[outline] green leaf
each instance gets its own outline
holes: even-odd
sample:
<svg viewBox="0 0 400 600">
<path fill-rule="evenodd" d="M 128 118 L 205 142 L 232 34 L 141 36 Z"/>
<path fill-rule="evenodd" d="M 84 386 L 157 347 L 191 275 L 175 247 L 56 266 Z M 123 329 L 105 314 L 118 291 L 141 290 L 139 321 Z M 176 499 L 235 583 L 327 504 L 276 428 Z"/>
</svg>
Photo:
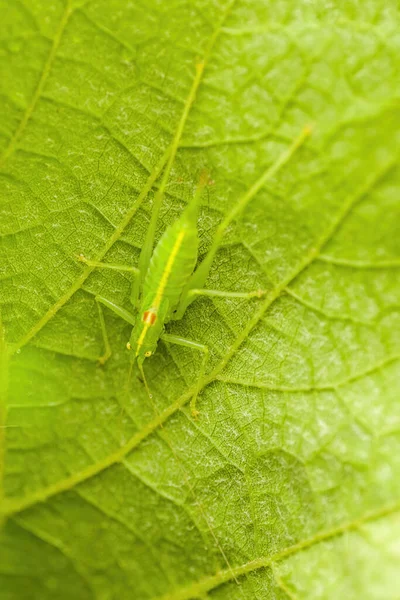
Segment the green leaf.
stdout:
<svg viewBox="0 0 400 600">
<path fill-rule="evenodd" d="M 132 0 L 1 0 L 0 87 L 1 206 L 0 285 L 0 472 L 1 478 L 0 591 L 1 600 L 222 599 L 396 599 L 399 585 L 400 485 L 400 283 L 399 186 L 400 111 L 398 85 L 399 13 L 396 1 L 330 2 L 243 0 Z M 153 407 L 135 368 L 129 381 L 128 325 L 104 310 L 113 355 L 103 367 L 97 362 L 104 348 L 94 294 L 99 293 L 129 309 L 130 277 L 126 274 L 89 268 L 77 260 L 80 253 L 93 259 L 136 266 L 163 168 L 169 159 L 172 166 L 157 232 L 176 219 L 192 196 L 200 173 L 205 167 L 211 175 L 199 217 L 202 258 L 212 242 L 218 224 L 308 124 L 313 134 L 253 198 L 228 231 L 214 261 L 206 287 L 229 291 L 269 290 L 265 299 L 200 298 L 167 330 L 209 345 L 211 358 L 199 398 L 200 418 L 193 419 L 187 406 L 202 362 L 197 352 L 160 343 L 155 355 L 144 364 L 155 403 Z"/>
</svg>

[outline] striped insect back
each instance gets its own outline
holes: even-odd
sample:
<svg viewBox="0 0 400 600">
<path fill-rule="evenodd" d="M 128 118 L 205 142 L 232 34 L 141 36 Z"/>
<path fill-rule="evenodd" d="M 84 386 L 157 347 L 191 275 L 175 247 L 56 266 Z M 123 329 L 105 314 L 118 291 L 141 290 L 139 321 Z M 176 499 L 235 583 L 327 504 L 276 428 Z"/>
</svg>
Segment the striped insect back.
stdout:
<svg viewBox="0 0 400 600">
<path fill-rule="evenodd" d="M 147 300 L 153 293 L 152 306 L 157 308 L 163 298 L 169 301 L 169 309 L 165 323 L 169 320 L 171 314 L 178 304 L 183 290 L 196 265 L 198 249 L 198 238 L 196 220 L 197 213 L 189 208 L 178 221 L 167 229 L 155 248 L 143 286 L 143 295 Z M 141 309 L 146 311 L 150 308 L 142 304 Z"/>
<path fill-rule="evenodd" d="M 157 244 L 152 256 L 143 284 L 142 296 L 139 307 L 139 317 L 132 332 L 128 347 L 135 350 L 135 357 L 140 363 L 155 351 L 157 344 L 164 329 L 164 324 L 170 320 L 180 301 L 182 293 L 196 265 L 198 249 L 197 221 L 199 193 L 198 193 L 177 221 L 172 225 L 168 227 Z"/>
</svg>

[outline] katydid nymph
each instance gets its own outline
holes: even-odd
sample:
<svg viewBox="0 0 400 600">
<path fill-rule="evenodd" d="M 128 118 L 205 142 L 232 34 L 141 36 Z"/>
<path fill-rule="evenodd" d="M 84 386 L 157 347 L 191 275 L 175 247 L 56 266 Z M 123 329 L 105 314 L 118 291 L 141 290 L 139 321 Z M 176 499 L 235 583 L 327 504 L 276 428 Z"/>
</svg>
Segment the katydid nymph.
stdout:
<svg viewBox="0 0 400 600">
<path fill-rule="evenodd" d="M 138 267 L 103 263 L 89 260 L 81 254 L 78 258 L 86 264 L 95 267 L 132 272 L 133 280 L 130 300 L 137 312 L 137 317 L 101 295 L 96 296 L 105 348 L 105 352 L 99 361 L 103 363 L 109 358 L 111 353 L 101 305 L 105 306 L 132 325 L 131 337 L 126 345 L 132 356 L 132 363 L 137 362 L 150 399 L 153 398 L 144 375 L 143 362 L 155 352 L 160 339 L 168 343 L 175 344 L 200 352 L 202 356 L 200 370 L 190 403 L 193 416 L 197 416 L 196 401 L 209 356 L 208 347 L 204 344 L 167 333 L 164 328 L 170 321 L 181 319 L 189 305 L 199 296 L 248 299 L 260 298 L 267 293 L 263 290 L 236 292 L 213 290 L 204 288 L 213 261 L 226 229 L 267 181 L 281 169 L 310 134 L 310 127 L 305 127 L 301 133 L 281 155 L 263 174 L 239 200 L 218 227 L 212 244 L 204 259 L 196 268 L 199 241 L 197 223 L 202 192 L 207 182 L 207 175 L 203 173 L 198 184 L 193 198 L 176 221 L 167 227 L 156 245 L 154 246 L 156 224 L 161 197 L 157 201 L 140 255 Z"/>
</svg>

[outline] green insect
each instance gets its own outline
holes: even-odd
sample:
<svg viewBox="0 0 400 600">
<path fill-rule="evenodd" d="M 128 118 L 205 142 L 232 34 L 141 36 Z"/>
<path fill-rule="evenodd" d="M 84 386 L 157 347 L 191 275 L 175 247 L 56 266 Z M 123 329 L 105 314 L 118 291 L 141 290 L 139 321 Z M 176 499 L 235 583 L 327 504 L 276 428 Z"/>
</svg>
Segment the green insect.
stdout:
<svg viewBox="0 0 400 600">
<path fill-rule="evenodd" d="M 150 398 L 152 398 L 144 373 L 143 362 L 155 352 L 159 339 L 198 351 L 203 355 L 199 374 L 190 405 L 193 416 L 197 416 L 196 402 L 202 378 L 205 372 L 209 353 L 208 347 L 198 342 L 167 333 L 164 326 L 172 320 L 181 319 L 189 305 L 199 296 L 234 298 L 261 298 L 266 292 L 262 290 L 246 292 L 228 292 L 204 288 L 213 260 L 222 240 L 225 230 L 266 182 L 286 163 L 310 134 L 310 127 L 305 127 L 301 133 L 271 167 L 261 176 L 238 202 L 218 227 L 212 244 L 206 256 L 196 269 L 199 239 L 197 225 L 199 206 L 202 192 L 207 182 L 207 176 L 203 174 L 197 187 L 194 197 L 177 220 L 166 229 L 154 248 L 154 242 L 158 213 L 162 197 L 157 200 L 141 252 L 138 267 L 111 264 L 87 260 L 82 254 L 78 258 L 86 264 L 95 267 L 132 272 L 133 280 L 130 300 L 137 313 L 136 317 L 125 309 L 104 297 L 96 295 L 105 348 L 105 352 L 99 361 L 103 363 L 109 358 L 111 352 L 101 306 L 105 306 L 132 325 L 132 331 L 127 347 L 132 353 L 132 364 L 136 360 Z"/>
</svg>

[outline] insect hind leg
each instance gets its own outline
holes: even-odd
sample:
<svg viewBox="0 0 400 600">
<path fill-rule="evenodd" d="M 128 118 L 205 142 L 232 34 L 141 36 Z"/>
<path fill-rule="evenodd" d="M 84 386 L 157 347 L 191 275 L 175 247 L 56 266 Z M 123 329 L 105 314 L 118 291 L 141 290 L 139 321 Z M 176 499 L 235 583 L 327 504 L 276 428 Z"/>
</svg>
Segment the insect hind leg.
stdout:
<svg viewBox="0 0 400 600">
<path fill-rule="evenodd" d="M 256 298 L 261 298 L 266 295 L 267 291 L 261 289 L 248 292 L 234 292 L 217 290 L 205 289 L 191 289 L 188 294 L 189 297 L 194 296 L 202 296 L 213 297 L 230 298 L 247 299 Z"/>
<path fill-rule="evenodd" d="M 197 288 L 199 289 L 192 289 L 188 291 L 186 296 L 172 317 L 175 321 L 181 319 L 188 305 L 197 297 L 203 296 L 207 297 L 246 299 L 259 298 L 263 298 L 268 292 L 262 289 L 246 292 L 233 292 L 220 290 L 204 289 Z"/>
<path fill-rule="evenodd" d="M 180 305 L 174 316 L 174 319 L 182 318 L 183 314 L 190 304 L 195 299 L 195 295 L 189 295 L 192 290 L 202 290 L 208 277 L 212 263 L 220 246 L 221 246 L 225 232 L 233 221 L 240 215 L 249 203 L 270 179 L 271 179 L 286 165 L 296 152 L 304 143 L 310 135 L 312 130 L 311 126 L 307 125 L 285 150 L 278 157 L 273 164 L 268 166 L 258 179 L 251 185 L 220 223 L 216 230 L 212 244 L 205 257 L 194 272 L 185 289 L 181 297 Z"/>
<path fill-rule="evenodd" d="M 185 347 L 199 351 L 203 354 L 200 370 L 193 395 L 190 401 L 190 406 L 192 414 L 195 418 L 200 414 L 196 407 L 197 398 L 200 391 L 201 382 L 204 375 L 209 356 L 209 350 L 206 345 L 174 335 L 165 333 L 160 336 L 166 342 Z"/>
</svg>

